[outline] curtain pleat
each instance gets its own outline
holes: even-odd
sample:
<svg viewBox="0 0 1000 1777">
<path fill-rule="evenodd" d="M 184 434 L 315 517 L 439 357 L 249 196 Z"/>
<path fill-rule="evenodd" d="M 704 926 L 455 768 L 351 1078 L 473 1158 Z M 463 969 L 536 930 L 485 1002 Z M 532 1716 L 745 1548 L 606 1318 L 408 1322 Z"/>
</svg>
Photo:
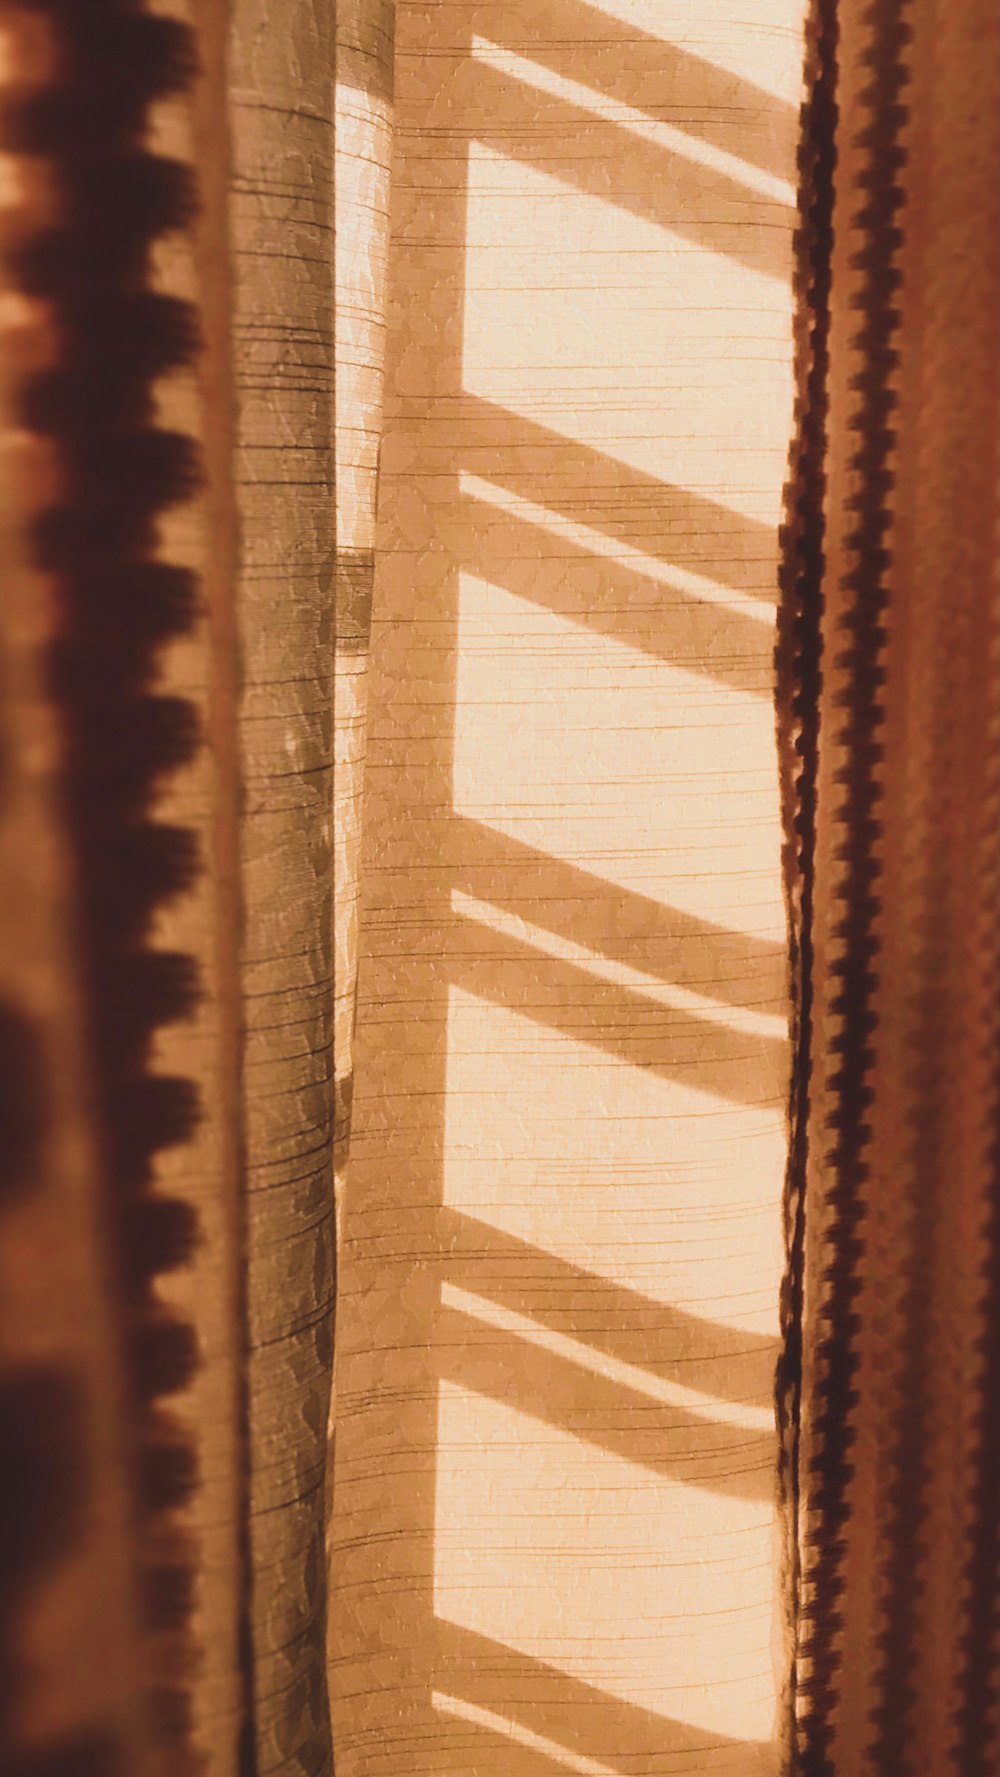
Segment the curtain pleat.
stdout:
<svg viewBox="0 0 1000 1777">
<path fill-rule="evenodd" d="M 180 304 L 191 356 L 155 385 L 154 423 L 190 441 L 193 474 L 187 497 L 160 513 L 156 555 L 190 590 L 190 612 L 181 632 L 150 660 L 156 691 L 187 711 L 191 757 L 158 776 L 151 812 L 158 828 L 181 835 L 190 863 L 183 881 L 162 898 L 145 936 L 154 961 L 186 984 L 186 994 L 160 1006 L 150 1057 L 152 1072 L 185 1081 L 192 1112 L 157 1158 L 155 1189 L 189 1215 L 188 1249 L 172 1254 L 157 1294 L 190 1330 L 191 1350 L 185 1371 L 164 1379 L 185 1431 L 191 1474 L 182 1520 L 189 1572 L 162 1573 L 163 1609 L 186 1623 L 184 1662 L 177 1671 L 186 1706 L 180 1718 L 194 1768 L 217 1774 L 240 1770 L 247 1749 L 252 1690 L 246 1647 L 251 1591 L 250 1553 L 246 1534 L 249 1448 L 245 1359 L 247 1309 L 243 1033 L 240 981 L 240 810 L 243 796 L 238 734 L 240 660 L 236 607 L 237 533 L 232 382 L 232 286 L 227 222 L 229 161 L 225 5 L 161 0 L 155 15 L 181 36 L 189 78 L 149 112 L 149 147 L 187 170 L 191 207 L 150 256 L 146 279 L 160 303 Z M 166 1768 L 178 1757 L 167 1742 Z"/>
<path fill-rule="evenodd" d="M 815 586 L 820 678 L 807 640 L 796 686 L 808 707 L 800 801 L 811 912 L 809 1021 L 799 1065 L 805 1137 L 798 1150 L 804 1201 L 800 1506 L 801 1589 L 794 1768 L 804 1773 L 973 1774 L 996 1768 L 998 1736 L 998 1414 L 998 912 L 1000 901 L 997 783 L 1000 718 L 1000 572 L 997 528 L 1000 274 L 1000 21 L 993 6 L 914 3 L 836 8 L 835 109 L 813 118 L 814 147 L 829 166 L 835 150 L 830 278 L 812 283 L 812 315 L 821 350 L 811 422 L 826 444 L 822 497 L 822 576 Z"/>
<path fill-rule="evenodd" d="M 51 782 L 62 739 L 38 672 L 38 651 L 51 640 L 45 584 L 25 552 L 25 518 L 39 509 L 50 468 L 45 448 L 16 435 L 17 388 L 5 373 L 2 402 L 0 669 L 4 699 L 0 735 L 0 836 L 5 864 L 0 893 L 0 1058 L 4 1091 L 0 1111 L 0 1658 L 0 1770 L 25 1770 L 34 1752 L 49 1757 L 51 1770 L 111 1770 L 114 1756 L 126 1750 L 130 1769 L 146 1771 L 137 1577 L 132 1537 L 126 1386 L 106 1278 L 103 1199 L 98 1130 L 83 1034 L 82 973 L 72 896 L 73 866 L 64 822 Z M 25 313 L 15 335 L 26 360 L 42 344 Z"/>
</svg>

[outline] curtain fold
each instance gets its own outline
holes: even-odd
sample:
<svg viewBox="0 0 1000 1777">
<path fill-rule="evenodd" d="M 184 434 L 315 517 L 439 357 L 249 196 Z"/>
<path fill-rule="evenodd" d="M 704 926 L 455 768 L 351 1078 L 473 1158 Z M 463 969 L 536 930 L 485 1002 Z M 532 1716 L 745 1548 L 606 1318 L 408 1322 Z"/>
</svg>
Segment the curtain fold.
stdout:
<svg viewBox="0 0 1000 1777">
<path fill-rule="evenodd" d="M 998 910 L 997 738 L 1000 719 L 1000 573 L 997 548 L 1000 266 L 1000 22 L 991 6 L 950 8 L 915 0 L 911 6 L 837 7 L 836 116 L 817 119 L 819 152 L 835 157 L 829 280 L 812 285 L 811 314 L 823 348 L 810 422 L 824 437 L 821 577 L 813 569 L 820 666 L 802 654 L 797 687 L 815 734 L 804 746 L 801 813 L 810 835 L 811 1003 L 803 1055 L 803 1368 L 797 1761 L 804 1772 L 986 1772 L 1000 1755 L 998 1728 L 997 1210 Z"/>
<path fill-rule="evenodd" d="M 22 1190 L 2 1245 L 29 1289 L 4 1292 L 11 1393 L 4 1530 L 14 1555 L 0 1758 L 4 1771 L 179 1773 L 197 1768 L 204 1748 L 219 1772 L 236 1770 L 249 1711 L 241 1646 L 250 1579 L 242 1548 L 246 1465 L 244 1410 L 236 714 L 228 364 L 230 317 L 225 227 L 224 10 L 122 5 L 5 7 L 5 447 L 14 471 L 6 482 L 4 613 L 10 719 L 20 742 L 10 762 L 27 828 L 4 847 L 5 879 L 23 899 L 3 928 L 3 946 L 32 981 L 26 1036 L 38 1128 L 20 1132 Z M 4 1077 L 5 1105 L 17 1105 L 16 1044 Z"/>
<path fill-rule="evenodd" d="M 993 0 L 684 0 L 496 0 L 0 0 L 0 1777 L 417 1777 L 788 1773 L 788 1777 L 983 1777 L 1000 1763 L 1000 514 L 1000 15 Z"/>
<path fill-rule="evenodd" d="M 395 7 L 391 0 L 342 0 L 336 11 L 337 57 L 336 96 L 336 352 L 338 399 L 336 429 L 336 544 L 334 710 L 336 761 L 334 794 L 335 1024 L 334 1050 L 337 1196 L 342 1197 L 350 1133 L 358 948 L 362 802 L 367 710 L 367 669 L 375 559 L 375 523 L 385 364 Z"/>
<path fill-rule="evenodd" d="M 252 1570 L 251 1649 L 256 1771 L 322 1772 L 330 1762 L 324 1671 L 324 1540 L 327 1424 L 333 1332 L 332 1080 L 333 642 L 332 586 L 334 563 L 332 364 L 333 360 L 333 13 L 309 0 L 279 6 L 241 0 L 229 9 L 228 98 L 232 150 L 228 213 L 233 279 L 231 329 L 235 414 L 233 476 L 240 544 L 235 596 L 240 654 L 240 861 L 243 910 L 241 952 L 248 1452 L 248 1555 Z"/>
</svg>

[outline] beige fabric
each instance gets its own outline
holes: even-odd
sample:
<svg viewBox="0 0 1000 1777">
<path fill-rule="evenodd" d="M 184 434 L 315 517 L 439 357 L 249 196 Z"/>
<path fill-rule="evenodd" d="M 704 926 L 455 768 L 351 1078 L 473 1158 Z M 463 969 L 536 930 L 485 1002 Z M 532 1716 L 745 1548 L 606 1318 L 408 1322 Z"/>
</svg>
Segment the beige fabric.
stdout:
<svg viewBox="0 0 1000 1777">
<path fill-rule="evenodd" d="M 791 0 L 739 6 L 524 4 L 398 7 L 387 397 L 373 628 L 356 1079 L 339 1301 L 331 1679 L 339 1777 L 475 1771 L 478 1777 L 776 1770 L 771 1381 L 775 1342 L 786 1083 L 784 936 L 771 687 L 778 516 L 791 419 L 789 278 L 801 17 Z"/>
</svg>

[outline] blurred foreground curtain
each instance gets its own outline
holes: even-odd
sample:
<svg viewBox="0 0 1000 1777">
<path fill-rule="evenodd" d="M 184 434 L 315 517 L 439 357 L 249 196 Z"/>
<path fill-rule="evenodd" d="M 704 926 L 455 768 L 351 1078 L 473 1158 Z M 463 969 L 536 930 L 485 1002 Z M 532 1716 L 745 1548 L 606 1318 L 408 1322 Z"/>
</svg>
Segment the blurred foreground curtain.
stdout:
<svg viewBox="0 0 1000 1777">
<path fill-rule="evenodd" d="M 1000 16 L 993 0 L 769 0 L 759 8 L 570 0 L 476 8 L 355 0 L 1 0 L 3 305 L 0 309 L 0 1777 L 238 1777 L 474 1773 L 479 1777 L 793 1772 L 816 1777 L 984 1777 L 1000 1764 L 1000 946 L 1000 514 Z M 372 601 L 379 631 L 369 780 L 363 774 Z M 383 512 L 375 513 L 387 356 L 393 405 Z M 344 1219 L 334 1414 L 334 1227 Z M 365 1108 L 349 1146 L 356 1015 Z M 585 1584 L 552 1608 L 573 1545 Z M 633 1069 L 619 1089 L 590 1069 L 598 1053 Z M 508 1441 L 517 1463 L 501 1480 L 481 1457 Z M 389 210 L 394 76 L 404 97 Z M 702 1575 L 719 1616 L 685 1604 Z"/>
</svg>

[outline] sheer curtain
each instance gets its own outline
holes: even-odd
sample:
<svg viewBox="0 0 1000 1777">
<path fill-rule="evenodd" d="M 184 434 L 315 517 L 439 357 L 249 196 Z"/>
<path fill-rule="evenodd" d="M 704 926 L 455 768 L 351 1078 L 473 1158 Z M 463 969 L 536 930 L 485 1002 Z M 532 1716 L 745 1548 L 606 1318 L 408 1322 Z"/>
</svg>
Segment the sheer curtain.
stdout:
<svg viewBox="0 0 1000 1777">
<path fill-rule="evenodd" d="M 331 1694 L 343 1765 L 375 1773 L 597 1769 L 774 1771 L 777 1693 L 773 1412 L 788 1051 L 779 795 L 772 688 L 782 486 L 792 419 L 792 245 L 803 26 L 786 0 L 756 10 L 562 3 L 541 7 L 397 7 L 386 390 L 373 609 L 353 1123 L 341 1250 L 330 1606 Z"/>
<path fill-rule="evenodd" d="M 988 0 L 683 0 L 0 0 L 0 1772 L 3 1777 L 339 1777 L 792 1772 L 808 1777 L 978 1777 L 1000 1758 L 998 987 L 1000 17 Z"/>
</svg>

